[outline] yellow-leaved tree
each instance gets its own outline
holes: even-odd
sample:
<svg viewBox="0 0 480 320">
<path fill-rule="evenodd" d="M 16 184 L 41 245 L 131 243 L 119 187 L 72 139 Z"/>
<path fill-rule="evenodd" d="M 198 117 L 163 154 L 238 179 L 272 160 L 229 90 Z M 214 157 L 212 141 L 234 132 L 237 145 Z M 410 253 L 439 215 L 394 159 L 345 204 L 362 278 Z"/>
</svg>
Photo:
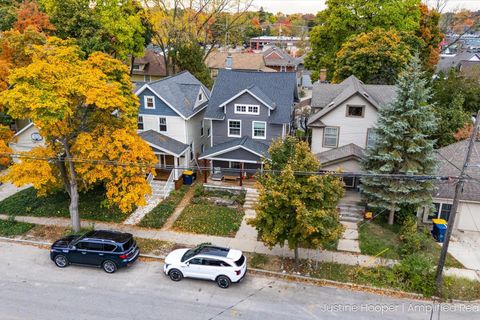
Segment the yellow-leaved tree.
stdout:
<svg viewBox="0 0 480 320">
<path fill-rule="evenodd" d="M 45 146 L 36 148 L 24 155 L 20 163 L 13 165 L 4 179 L 8 179 L 17 185 L 32 183 L 40 195 L 62 186 L 70 196 L 69 210 L 74 231 L 80 231 L 80 218 L 78 209 L 79 191 L 88 189 L 100 183 L 105 186 L 107 199 L 125 212 L 131 211 L 134 207 L 145 204 L 145 195 L 150 194 L 151 190 L 145 178 L 157 160 L 149 146 L 136 134 L 136 125 L 139 102 L 138 98 L 134 95 L 126 66 L 120 62 L 103 53 L 94 53 L 86 60 L 82 60 L 79 48 L 57 38 L 49 38 L 46 44 L 33 46 L 32 63 L 24 67 L 14 69 L 9 77 L 11 88 L 0 94 L 1 101 L 13 118 L 30 118 L 39 129 L 45 141 Z"/>
</svg>

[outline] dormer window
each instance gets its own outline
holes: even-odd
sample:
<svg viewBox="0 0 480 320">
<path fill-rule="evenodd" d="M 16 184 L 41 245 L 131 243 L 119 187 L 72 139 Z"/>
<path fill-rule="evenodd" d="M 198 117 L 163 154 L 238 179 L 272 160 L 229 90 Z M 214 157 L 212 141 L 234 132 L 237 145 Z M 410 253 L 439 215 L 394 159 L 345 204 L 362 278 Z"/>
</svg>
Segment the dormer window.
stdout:
<svg viewBox="0 0 480 320">
<path fill-rule="evenodd" d="M 364 117 L 365 107 L 366 106 L 359 106 L 351 105 L 347 105 L 347 109 L 346 116 L 349 117 Z"/>
<path fill-rule="evenodd" d="M 259 106 L 257 105 L 251 105 L 235 104 L 235 114 L 244 114 L 259 115 Z"/>
<path fill-rule="evenodd" d="M 201 101 L 203 100 L 203 94 L 200 92 L 198 96 L 198 100 Z"/>
<path fill-rule="evenodd" d="M 155 98 L 152 96 L 146 96 L 144 97 L 145 107 L 147 109 L 155 109 Z"/>
</svg>

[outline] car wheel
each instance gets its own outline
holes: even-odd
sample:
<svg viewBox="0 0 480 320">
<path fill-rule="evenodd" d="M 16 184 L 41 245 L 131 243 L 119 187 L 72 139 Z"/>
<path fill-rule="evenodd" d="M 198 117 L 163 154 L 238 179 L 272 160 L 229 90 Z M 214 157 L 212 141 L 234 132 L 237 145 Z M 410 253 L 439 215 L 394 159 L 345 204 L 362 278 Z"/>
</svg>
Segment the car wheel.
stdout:
<svg viewBox="0 0 480 320">
<path fill-rule="evenodd" d="M 64 255 L 57 255 L 54 260 L 55 263 L 57 267 L 62 268 L 67 267 L 69 263 L 67 257 Z"/>
<path fill-rule="evenodd" d="M 113 261 L 108 260 L 103 262 L 102 267 L 103 268 L 105 272 L 109 273 L 113 273 L 117 270 L 117 266 L 116 265 Z"/>
<path fill-rule="evenodd" d="M 183 279 L 183 275 L 181 271 L 177 269 L 171 269 L 168 274 L 171 280 L 177 282 Z"/>
<path fill-rule="evenodd" d="M 220 275 L 222 276 L 218 276 L 216 280 L 217 283 L 220 288 L 225 289 L 229 287 L 231 283 L 231 280 L 226 276 Z"/>
</svg>

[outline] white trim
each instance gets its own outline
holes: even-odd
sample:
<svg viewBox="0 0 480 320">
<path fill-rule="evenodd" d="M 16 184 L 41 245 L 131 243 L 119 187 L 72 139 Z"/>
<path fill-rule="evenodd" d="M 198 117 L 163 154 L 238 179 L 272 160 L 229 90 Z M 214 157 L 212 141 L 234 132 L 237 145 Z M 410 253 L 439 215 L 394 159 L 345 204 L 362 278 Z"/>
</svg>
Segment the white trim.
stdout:
<svg viewBox="0 0 480 320">
<path fill-rule="evenodd" d="M 266 59 L 271 55 L 274 53 L 278 56 L 281 58 L 279 59 L 284 59 L 284 57 L 283 57 L 278 53 L 277 52 L 275 49 L 272 49 L 272 52 L 271 52 L 263 58 Z"/>
<path fill-rule="evenodd" d="M 144 108 L 147 109 L 151 110 L 155 109 L 155 96 L 149 96 L 145 95 L 144 98 Z M 148 99 L 152 99 L 153 103 L 153 107 L 148 107 Z"/>
<path fill-rule="evenodd" d="M 168 154 L 176 157 L 180 157 L 189 149 L 188 147 L 179 154 L 176 154 L 170 151 L 160 147 L 159 146 L 149 142 L 149 141 L 144 140 L 147 144 Z"/>
<path fill-rule="evenodd" d="M 238 138 L 242 136 L 242 120 L 230 119 L 228 119 L 227 132 L 227 136 L 230 137 L 234 137 Z M 239 135 L 234 135 L 230 134 L 230 122 L 232 122 L 233 121 L 240 122 L 240 131 Z"/>
<path fill-rule="evenodd" d="M 229 103 L 245 93 L 248 93 L 260 102 L 266 106 L 270 109 L 274 110 L 274 107 L 266 103 L 261 99 L 250 91 L 251 90 L 245 89 L 239 93 L 226 101 L 220 104 L 219 107 L 223 107 L 225 106 Z"/>
<path fill-rule="evenodd" d="M 14 137 L 16 137 L 21 134 L 27 130 L 31 127 L 35 125 L 33 124 L 35 123 L 31 122 L 30 123 L 26 125 L 26 126 L 16 133 L 15 132 Z"/>
<path fill-rule="evenodd" d="M 246 104 L 234 104 L 234 113 L 236 114 L 253 115 L 259 115 L 260 113 L 260 105 Z M 245 112 L 241 111 L 237 111 L 237 107 L 241 107 L 239 106 L 245 106 L 246 110 Z M 257 108 L 257 112 L 250 112 L 248 111 L 249 107 L 255 107 Z"/>
<path fill-rule="evenodd" d="M 161 100 L 169 107 L 179 115 L 182 119 L 187 120 L 180 112 L 169 103 L 162 97 L 158 94 L 147 84 L 146 84 L 138 90 L 138 91 L 134 93 L 138 96 L 146 89 L 148 88 L 151 92 Z"/>
<path fill-rule="evenodd" d="M 263 121 L 252 121 L 252 139 L 266 140 L 267 136 L 267 122 Z M 262 137 L 256 137 L 254 134 L 254 123 L 263 123 L 265 125 L 264 132 L 264 136 Z"/>
<path fill-rule="evenodd" d="M 239 149 L 241 149 L 240 148 L 245 150 L 260 157 L 264 157 L 264 156 L 250 149 L 249 149 L 242 145 L 238 145 L 236 146 L 218 151 L 206 156 L 198 158 L 200 159 L 198 160 L 204 159 L 208 157 L 214 156 L 232 151 Z"/>
<path fill-rule="evenodd" d="M 231 162 L 229 161 L 238 162 L 249 163 L 256 164 L 260 164 L 264 162 L 258 162 L 250 160 L 241 160 L 237 159 L 219 158 L 210 158 L 207 160 L 218 161 L 224 161 Z"/>
<path fill-rule="evenodd" d="M 166 133 L 168 132 L 168 128 L 167 117 L 165 116 L 159 116 L 157 117 L 158 121 L 157 120 L 158 124 L 158 126 L 157 126 L 159 134 L 160 133 Z M 161 118 L 165 119 L 165 125 L 167 130 L 163 131 L 160 130 L 160 120 Z"/>
<path fill-rule="evenodd" d="M 188 118 L 184 118 L 184 120 L 189 120 L 195 116 L 200 112 L 204 110 L 208 105 L 209 104 L 205 104 L 205 106 L 204 106 L 191 115 Z"/>
</svg>

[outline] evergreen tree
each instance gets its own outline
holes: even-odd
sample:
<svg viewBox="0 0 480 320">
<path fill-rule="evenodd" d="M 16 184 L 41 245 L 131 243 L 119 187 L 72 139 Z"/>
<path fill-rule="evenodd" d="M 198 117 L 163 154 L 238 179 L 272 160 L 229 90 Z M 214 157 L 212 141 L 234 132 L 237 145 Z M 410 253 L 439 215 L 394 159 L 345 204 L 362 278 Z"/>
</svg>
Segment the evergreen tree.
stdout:
<svg viewBox="0 0 480 320">
<path fill-rule="evenodd" d="M 339 221 L 338 213 L 336 207 L 344 192 L 343 184 L 339 178 L 326 175 L 297 175 L 294 171 L 317 171 L 320 165 L 317 159 L 311 152 L 307 143 L 298 141 L 295 137 L 288 137 L 284 140 L 275 140 L 268 150 L 272 159 L 265 164 L 265 170 L 280 170 L 280 173 L 268 173 L 259 177 L 259 201 L 256 208 L 257 216 L 249 222 L 255 226 L 263 243 L 270 247 L 278 244 L 283 246 L 287 240 L 289 248 L 295 250 L 295 260 L 298 265 L 298 247 L 320 247 L 325 243 L 338 239 L 342 232 L 343 228 Z"/>
<path fill-rule="evenodd" d="M 401 73 L 397 82 L 397 97 L 391 105 L 380 110 L 375 130 L 377 139 L 374 146 L 367 150 L 363 167 L 367 173 L 382 174 L 427 175 L 434 173 L 436 162 L 432 154 L 435 142 L 430 137 L 436 128 L 437 122 L 432 106 L 427 103 L 430 97 L 430 91 L 421 69 L 421 64 L 418 57 L 414 57 L 405 70 Z M 371 206 L 389 210 L 389 224 L 393 224 L 395 211 L 399 210 L 402 206 L 417 206 L 431 202 L 431 192 L 434 186 L 431 180 L 424 181 L 405 179 L 400 180 L 374 177 L 362 179 L 362 191 Z"/>
<path fill-rule="evenodd" d="M 213 80 L 211 77 L 210 71 L 203 60 L 203 51 L 199 44 L 195 43 L 182 45 L 178 50 L 173 50 L 169 53 L 174 63 L 175 67 L 175 71 L 180 71 L 187 70 L 206 86 L 211 89 L 213 85 Z"/>
</svg>

